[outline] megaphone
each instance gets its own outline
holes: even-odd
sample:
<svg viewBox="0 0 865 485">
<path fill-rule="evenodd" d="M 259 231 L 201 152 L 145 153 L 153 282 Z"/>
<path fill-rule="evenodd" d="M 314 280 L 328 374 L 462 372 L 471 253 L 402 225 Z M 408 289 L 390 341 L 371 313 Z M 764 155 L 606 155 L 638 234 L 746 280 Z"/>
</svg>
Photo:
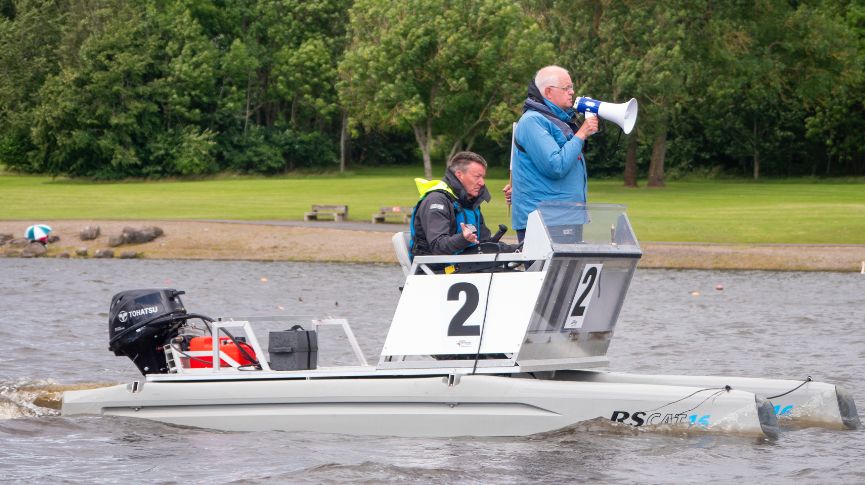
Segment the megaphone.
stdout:
<svg viewBox="0 0 865 485">
<path fill-rule="evenodd" d="M 613 122 L 622 128 L 625 134 L 629 134 L 632 130 L 636 122 L 638 113 L 638 104 L 636 99 L 632 98 L 627 102 L 618 104 L 599 101 L 586 97 L 579 97 L 574 104 L 574 108 L 580 113 L 584 113 L 586 117 L 597 116 Z"/>
</svg>

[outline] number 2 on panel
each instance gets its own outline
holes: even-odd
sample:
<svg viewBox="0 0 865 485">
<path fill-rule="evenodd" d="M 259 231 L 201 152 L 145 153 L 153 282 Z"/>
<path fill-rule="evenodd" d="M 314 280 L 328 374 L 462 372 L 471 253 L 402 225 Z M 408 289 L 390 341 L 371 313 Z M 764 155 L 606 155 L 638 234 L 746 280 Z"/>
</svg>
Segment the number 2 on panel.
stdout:
<svg viewBox="0 0 865 485">
<path fill-rule="evenodd" d="M 580 277 L 574 300 L 571 305 L 570 309 L 563 328 L 568 329 L 572 329 L 581 328 L 598 280 L 603 264 L 586 264 Z"/>
<path fill-rule="evenodd" d="M 447 336 L 476 336 L 480 335 L 480 327 L 477 325 L 465 325 L 465 323 L 478 307 L 479 301 L 479 292 L 476 286 L 467 282 L 461 282 L 453 285 L 448 289 L 447 299 L 450 301 L 459 301 L 461 293 L 465 293 L 466 297 L 465 303 L 457 312 L 452 319 L 448 327 Z"/>
</svg>

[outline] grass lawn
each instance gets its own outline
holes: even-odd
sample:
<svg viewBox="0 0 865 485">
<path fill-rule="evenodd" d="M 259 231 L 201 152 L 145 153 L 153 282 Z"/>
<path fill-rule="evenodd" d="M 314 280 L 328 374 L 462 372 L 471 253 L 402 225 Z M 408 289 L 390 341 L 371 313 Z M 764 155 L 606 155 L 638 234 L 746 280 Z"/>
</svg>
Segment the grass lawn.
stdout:
<svg viewBox="0 0 865 485">
<path fill-rule="evenodd" d="M 422 174 L 422 169 L 400 167 L 366 169 L 344 175 L 299 175 L 265 178 L 239 177 L 189 181 L 99 183 L 46 177 L 0 174 L 0 219 L 34 221 L 64 219 L 181 219 L 300 220 L 311 204 L 346 204 L 350 206 L 349 219 L 365 221 L 381 206 L 414 204 L 418 197 L 412 178 Z M 647 241 L 835 244 L 865 244 L 865 181 L 820 181 L 792 179 L 757 183 L 749 181 L 705 181 L 671 182 L 665 189 L 625 189 L 619 180 L 589 180 L 589 201 L 625 204 L 638 237 Z M 487 183 L 495 200 L 483 210 L 492 229 L 499 223 L 510 224 L 500 190 L 507 180 L 506 171 L 492 169 Z"/>
</svg>

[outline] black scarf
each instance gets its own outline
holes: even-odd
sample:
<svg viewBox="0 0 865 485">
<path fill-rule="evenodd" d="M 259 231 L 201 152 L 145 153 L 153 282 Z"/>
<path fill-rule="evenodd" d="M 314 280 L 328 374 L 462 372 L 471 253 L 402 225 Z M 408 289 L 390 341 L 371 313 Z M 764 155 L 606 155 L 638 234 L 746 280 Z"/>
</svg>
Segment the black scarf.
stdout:
<svg viewBox="0 0 865 485">
<path fill-rule="evenodd" d="M 456 195 L 461 206 L 470 209 L 475 209 L 483 202 L 487 202 L 491 200 L 491 196 L 486 186 L 483 186 L 477 197 L 473 198 L 469 196 L 469 195 L 459 180 L 450 169 L 447 169 L 443 180 L 453 191 L 455 195 Z"/>
<path fill-rule="evenodd" d="M 528 90 L 527 97 L 522 108 L 524 113 L 530 110 L 539 112 L 551 121 L 563 132 L 567 139 L 570 139 L 579 128 L 573 117 L 569 122 L 562 121 L 546 104 L 542 95 L 533 80 L 528 84 Z"/>
</svg>

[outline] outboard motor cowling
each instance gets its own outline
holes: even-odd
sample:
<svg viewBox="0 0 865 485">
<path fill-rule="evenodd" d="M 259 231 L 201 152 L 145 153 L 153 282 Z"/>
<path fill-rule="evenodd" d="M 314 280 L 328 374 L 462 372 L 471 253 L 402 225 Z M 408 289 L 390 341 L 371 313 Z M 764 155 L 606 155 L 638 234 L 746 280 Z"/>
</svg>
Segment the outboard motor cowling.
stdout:
<svg viewBox="0 0 865 485">
<path fill-rule="evenodd" d="M 166 373 L 167 367 L 163 347 L 171 338 L 177 336 L 179 327 L 189 318 L 180 297 L 185 292 L 172 289 L 141 289 L 119 292 L 112 299 L 109 314 L 109 349 L 119 356 L 129 356 L 143 374 Z"/>
</svg>

